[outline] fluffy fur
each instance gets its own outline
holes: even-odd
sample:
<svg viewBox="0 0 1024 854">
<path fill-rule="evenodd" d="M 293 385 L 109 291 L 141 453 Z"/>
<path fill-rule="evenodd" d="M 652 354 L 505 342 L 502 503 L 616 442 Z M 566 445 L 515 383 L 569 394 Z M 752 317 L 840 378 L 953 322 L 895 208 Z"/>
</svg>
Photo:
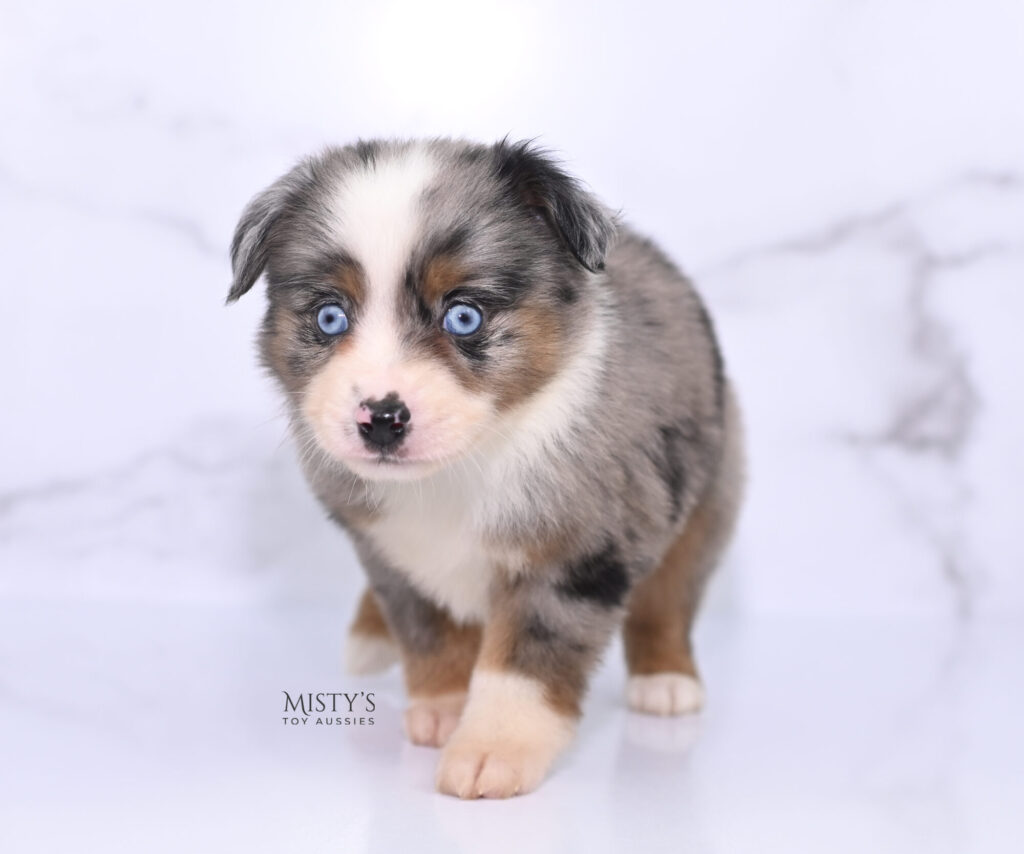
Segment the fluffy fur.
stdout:
<svg viewBox="0 0 1024 854">
<path fill-rule="evenodd" d="M 665 715 L 694 711 L 704 698 L 688 641 L 701 590 L 732 530 L 741 492 L 742 452 L 738 411 L 708 315 L 689 282 L 653 244 L 621 225 L 549 156 L 526 143 L 362 142 L 305 160 L 251 202 L 240 219 L 232 249 L 234 279 L 228 300 L 238 299 L 265 273 L 269 300 L 260 340 L 262 359 L 287 396 L 308 480 L 331 517 L 350 532 L 370 580 L 352 631 L 356 668 L 385 666 L 396 643 L 411 700 L 405 728 L 413 742 L 445 745 L 437 777 L 440 790 L 464 797 L 509 796 L 535 788 L 571 737 L 591 670 L 616 628 L 622 625 L 631 680 L 628 700 L 636 710 Z M 480 331 L 462 337 L 445 330 L 445 311 L 467 303 L 484 317 Z M 385 445 L 370 441 L 369 422 L 390 401 L 396 439 Z M 325 303 L 342 307 L 350 326 L 340 335 L 325 335 L 316 320 Z"/>
</svg>

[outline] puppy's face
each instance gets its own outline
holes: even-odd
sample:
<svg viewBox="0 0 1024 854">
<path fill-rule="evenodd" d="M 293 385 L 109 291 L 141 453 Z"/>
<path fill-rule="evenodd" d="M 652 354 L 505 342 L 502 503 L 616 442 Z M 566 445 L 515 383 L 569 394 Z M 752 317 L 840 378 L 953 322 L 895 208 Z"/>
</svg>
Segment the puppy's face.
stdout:
<svg viewBox="0 0 1024 854">
<path fill-rule="evenodd" d="M 488 147 L 438 140 L 430 143 L 362 143 L 306 161 L 254 199 L 242 216 L 233 245 L 234 283 L 228 300 L 238 299 L 266 271 L 270 301 L 261 336 L 262 359 L 290 396 L 296 415 L 320 449 L 366 479 L 407 479 L 422 476 L 458 460 L 484 438 L 504 436 L 502 419 L 546 385 L 573 351 L 574 329 L 592 308 L 590 271 L 599 270 L 613 226 L 598 204 L 552 162 L 528 146 L 503 143 Z"/>
</svg>

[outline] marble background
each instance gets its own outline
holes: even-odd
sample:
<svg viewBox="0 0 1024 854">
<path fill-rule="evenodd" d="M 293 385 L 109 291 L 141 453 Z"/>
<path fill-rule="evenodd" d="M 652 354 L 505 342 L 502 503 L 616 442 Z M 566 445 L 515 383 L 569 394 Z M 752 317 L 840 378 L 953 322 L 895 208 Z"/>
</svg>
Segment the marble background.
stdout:
<svg viewBox="0 0 1024 854">
<path fill-rule="evenodd" d="M 1024 615 L 1024 545 L 1016 536 L 1024 500 L 1020 318 L 1024 313 L 1024 108 L 1013 81 L 1024 78 L 1024 13 L 1016 3 L 916 3 L 826 2 L 676 4 L 633 15 L 612 4 L 296 3 L 288 10 L 242 3 L 148 7 L 106 1 L 86 7 L 46 2 L 7 8 L 0 37 L 2 306 L 6 322 L 0 345 L 4 408 L 0 451 L 0 584 L 5 595 L 196 600 L 337 595 L 356 583 L 349 552 L 319 516 L 299 480 L 274 391 L 255 366 L 252 344 L 262 293 L 225 310 L 230 231 L 244 202 L 302 154 L 330 142 L 390 134 L 538 137 L 636 225 L 657 237 L 696 278 L 712 307 L 747 415 L 752 455 L 749 503 L 728 570 L 719 580 L 711 607 L 728 612 L 899 613 L 947 616 Z"/>
<path fill-rule="evenodd" d="M 919 728 L 912 714 L 893 730 L 919 733 L 911 750 L 866 783 L 878 828 L 939 827 L 944 841 L 926 850 L 982 850 L 971 842 L 997 842 L 1012 813 L 1007 792 L 1020 792 L 1024 746 L 1003 737 L 1020 728 L 994 711 L 1011 696 L 1024 700 L 1011 646 L 1024 642 L 1024 8 L 1017 0 L 723 0 L 716 3 L 490 2 L 489 1 L 140 4 L 128 1 L 5 3 L 0 16 L 0 721 L 45 753 L 50 736 L 34 728 L 33 698 L 52 697 L 51 676 L 68 676 L 83 720 L 118 719 L 117 697 L 184 709 L 148 683 L 148 655 L 156 648 L 179 693 L 187 656 L 240 684 L 258 668 L 247 658 L 240 672 L 209 615 L 231 609 L 230 622 L 246 638 L 244 609 L 318 608 L 315 637 L 340 644 L 345 611 L 361 582 L 346 540 L 323 519 L 300 479 L 279 401 L 255 363 L 253 336 L 263 308 L 260 288 L 229 310 L 227 248 L 237 215 L 251 196 L 306 152 L 357 137 L 444 134 L 487 139 L 536 136 L 632 223 L 656 237 L 694 277 L 709 302 L 745 409 L 751 460 L 749 499 L 733 550 L 710 592 L 709 624 L 791 653 L 822 643 L 858 672 L 885 670 L 884 683 L 833 710 L 887 708 L 894 691 L 917 692 L 894 662 L 930 674 L 922 691 L 892 706 L 939 709 L 943 682 L 988 680 L 962 718 L 956 709 Z M 177 654 L 152 636 L 134 659 L 116 632 L 145 637 L 154 625 L 183 635 Z M 947 759 L 963 728 L 989 728 L 984 764 L 976 750 Z M 969 818 L 949 818 L 964 779 L 979 781 Z M 919 795 L 923 811 L 896 814 L 878 791 Z M 984 632 L 970 665 L 948 664 L 960 640 Z M 760 672 L 778 674 L 772 685 L 813 692 L 771 658 Z M 299 630 L 275 674 L 303 659 Z M 27 746 L 20 769 L 47 768 Z M 858 638 L 896 638 L 866 654 Z M 882 837 L 841 836 L 859 851 Z M 81 747 L 84 737 L 67 728 L 62 743 Z M 45 804 L 43 783 L 21 801 Z M 993 802 L 994 780 L 1014 780 Z"/>
</svg>

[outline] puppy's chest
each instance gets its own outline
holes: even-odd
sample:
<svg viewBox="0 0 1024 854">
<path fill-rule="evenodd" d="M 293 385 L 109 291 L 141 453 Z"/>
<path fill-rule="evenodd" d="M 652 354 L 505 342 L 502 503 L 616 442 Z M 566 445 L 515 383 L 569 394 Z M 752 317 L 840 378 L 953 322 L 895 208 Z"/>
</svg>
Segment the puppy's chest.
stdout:
<svg viewBox="0 0 1024 854">
<path fill-rule="evenodd" d="M 489 586 L 500 558 L 493 548 L 486 545 L 474 522 L 474 508 L 471 501 L 451 495 L 437 496 L 426 493 L 392 498 L 381 507 L 380 515 L 371 523 L 367 532 L 382 556 L 396 569 L 404 574 L 421 594 L 447 608 L 459 621 L 482 621 L 487 615 Z"/>
</svg>

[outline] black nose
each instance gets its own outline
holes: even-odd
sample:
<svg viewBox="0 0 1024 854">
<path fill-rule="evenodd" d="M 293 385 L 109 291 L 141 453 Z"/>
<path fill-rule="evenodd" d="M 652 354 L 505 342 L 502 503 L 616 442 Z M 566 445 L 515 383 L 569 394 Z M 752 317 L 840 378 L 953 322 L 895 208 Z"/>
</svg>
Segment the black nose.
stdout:
<svg viewBox="0 0 1024 854">
<path fill-rule="evenodd" d="M 411 417 L 410 410 L 398 396 L 396 392 L 391 392 L 380 400 L 366 400 L 361 403 L 357 420 L 359 430 L 367 445 L 374 449 L 380 449 L 397 444 L 405 437 Z"/>
</svg>

